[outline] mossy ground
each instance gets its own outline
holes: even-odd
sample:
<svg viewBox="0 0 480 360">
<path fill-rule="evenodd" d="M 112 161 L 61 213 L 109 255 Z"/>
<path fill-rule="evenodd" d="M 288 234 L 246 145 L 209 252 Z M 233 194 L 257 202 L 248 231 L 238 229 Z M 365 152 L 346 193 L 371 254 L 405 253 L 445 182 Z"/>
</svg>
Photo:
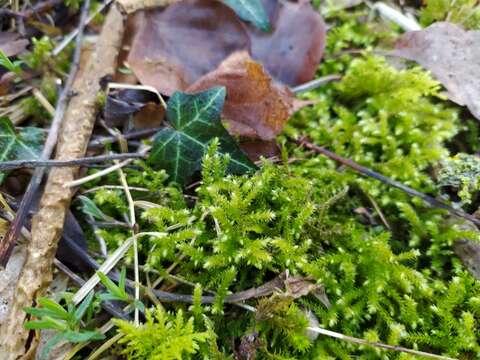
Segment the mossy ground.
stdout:
<svg viewBox="0 0 480 360">
<path fill-rule="evenodd" d="M 330 25 L 326 55 L 317 75 L 342 74 L 342 80 L 303 95 L 319 102 L 295 115 L 279 139 L 282 145 L 283 161 L 279 164 L 264 163 L 258 173 L 242 176 L 225 175 L 226 160 L 210 154 L 205 157 L 200 185 L 185 196 L 177 186 L 168 183 L 166 175 L 138 162 L 143 170 L 126 169 L 129 186 L 147 188 L 149 192 L 133 192 L 134 198 L 143 202 L 137 214 L 141 231 L 167 232 L 164 238 L 145 237 L 139 242 L 143 284 L 150 284 L 158 276 L 164 277 L 162 288 L 181 293 L 194 293 L 193 305 L 161 304 L 148 315 L 148 321 L 138 329 L 118 320 L 118 331 L 126 336 L 111 351 L 131 359 L 198 358 L 233 358 L 233 349 L 250 336 L 254 337 L 250 348 L 256 348 L 258 359 L 410 359 L 414 356 L 348 343 L 322 336 L 314 338 L 305 329 L 313 324 L 351 336 L 466 359 L 480 357 L 478 328 L 480 320 L 480 283 L 472 277 L 453 253 L 452 243 L 460 238 L 478 239 L 478 233 L 461 229 L 461 222 L 444 211 L 431 208 L 420 200 L 372 179 L 363 177 L 320 155 L 312 154 L 288 141 L 288 136 L 307 135 L 309 139 L 382 174 L 433 196 L 441 196 L 444 190 L 433 176 L 441 161 L 456 154 L 455 139 L 465 138 L 465 129 L 473 124 L 440 95 L 440 86 L 425 70 L 409 65 L 399 69 L 392 65 L 393 60 L 376 54 L 372 49 L 391 42 L 399 33 L 381 22 L 367 21 L 368 9 L 330 13 L 327 19 Z M 331 304 L 329 308 L 312 294 L 294 300 L 279 294 L 263 300 L 250 300 L 248 304 L 257 307 L 257 314 L 224 302 L 225 295 L 264 284 L 286 270 L 293 275 L 310 277 L 323 286 Z M 104 213 L 120 219 L 127 210 L 127 202 L 121 190 L 101 189 L 90 196 Z M 109 229 L 99 233 L 113 250 L 130 235 L 129 230 Z M 433 1 L 422 14 L 423 23 L 439 20 L 449 12 Z M 210 291 L 216 293 L 213 305 L 200 304 L 200 296 Z M 118 184 L 116 174 L 111 176 L 93 185 Z M 462 143 L 463 151 L 474 151 L 479 144 Z M 467 24 L 476 27 L 473 16 Z M 474 207 L 476 198 L 468 197 Z"/>
</svg>

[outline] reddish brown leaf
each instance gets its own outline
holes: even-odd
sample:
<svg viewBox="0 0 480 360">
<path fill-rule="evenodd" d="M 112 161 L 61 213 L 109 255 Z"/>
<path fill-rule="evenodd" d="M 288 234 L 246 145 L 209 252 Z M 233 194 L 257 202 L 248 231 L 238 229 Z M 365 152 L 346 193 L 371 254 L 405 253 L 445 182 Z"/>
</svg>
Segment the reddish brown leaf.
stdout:
<svg viewBox="0 0 480 360">
<path fill-rule="evenodd" d="M 186 90 L 190 92 L 196 92 L 216 86 L 226 86 L 227 94 L 222 116 L 229 124 L 228 130 L 231 134 L 268 140 L 274 139 L 282 130 L 284 125 L 293 111 L 293 93 L 285 86 L 274 82 L 266 72 L 262 65 L 252 60 L 246 52 L 239 52 L 232 55 L 219 65 L 218 69 L 204 76 Z"/>
<path fill-rule="evenodd" d="M 16 33 L 8 32 L 0 32 L 0 50 L 8 57 L 15 56 L 19 54 L 25 50 L 29 43 L 27 39 L 22 39 L 20 35 Z"/>
<path fill-rule="evenodd" d="M 128 61 L 135 74 L 143 84 L 151 85 L 164 94 L 170 95 L 177 90 L 183 90 L 202 76 L 213 70 L 231 53 L 238 50 L 249 50 L 250 44 L 247 33 L 243 25 L 230 8 L 218 1 L 208 0 L 187 0 L 171 5 L 163 11 L 159 9 L 152 10 L 145 12 L 145 20 L 134 39 Z"/>
<path fill-rule="evenodd" d="M 447 89 L 449 98 L 458 104 L 467 106 L 475 117 L 480 118 L 480 83 L 477 78 L 480 71 L 480 31 L 466 31 L 457 25 L 445 22 L 438 22 L 423 30 L 410 32 L 403 35 L 396 44 L 396 49 L 391 53 L 417 62 L 430 71 Z"/>
<path fill-rule="evenodd" d="M 252 162 L 259 161 L 261 157 L 268 158 L 279 157 L 281 154 L 280 148 L 275 140 L 266 141 L 256 140 L 250 141 L 244 141 L 239 144 L 242 150 Z"/>
<path fill-rule="evenodd" d="M 273 33 L 266 33 L 252 27 L 249 27 L 253 59 L 262 63 L 274 78 L 290 86 L 295 86 L 313 79 L 317 67 L 322 57 L 325 45 L 326 27 L 321 15 L 313 9 L 309 1 L 303 0 L 296 2 L 269 0 L 263 0 L 264 6 L 270 16 L 273 29 Z"/>
</svg>

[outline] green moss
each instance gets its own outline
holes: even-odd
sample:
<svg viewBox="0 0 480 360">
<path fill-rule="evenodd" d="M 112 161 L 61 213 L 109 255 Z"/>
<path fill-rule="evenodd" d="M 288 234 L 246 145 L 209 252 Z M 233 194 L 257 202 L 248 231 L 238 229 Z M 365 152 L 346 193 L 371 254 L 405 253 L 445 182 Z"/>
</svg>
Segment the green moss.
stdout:
<svg viewBox="0 0 480 360">
<path fill-rule="evenodd" d="M 480 7 L 477 0 L 424 0 L 424 7 L 421 11 L 421 15 L 420 20 L 423 26 L 427 26 L 436 21 L 447 21 L 459 24 L 468 29 L 480 29 Z"/>
<path fill-rule="evenodd" d="M 313 155 L 291 144 L 282 136 L 284 156 L 297 159 L 290 164 L 274 165 L 266 162 L 258 172 L 243 176 L 225 176 L 227 159 L 214 155 L 213 147 L 204 159 L 201 182 L 196 189 L 183 191 L 169 182 L 164 172 L 155 172 L 141 161 L 142 170 L 126 169 L 129 185 L 149 188 L 149 193 L 134 192 L 134 199 L 144 201 L 137 217 L 141 230 L 167 233 L 163 238 L 144 238 L 139 243 L 141 261 L 147 271 L 157 270 L 164 277 L 170 268 L 180 277 L 195 284 L 195 288 L 175 282 L 175 292 L 195 295 L 192 307 L 174 303 L 171 310 L 194 317 L 195 331 L 209 332 L 211 340 L 199 343 L 197 358 L 226 358 L 233 353 L 232 343 L 248 335 L 253 337 L 258 359 L 413 359 L 412 356 L 344 342 L 322 336 L 313 339 L 305 330 L 317 320 L 322 327 L 352 336 L 460 358 L 475 358 L 480 354 L 478 328 L 480 321 L 480 283 L 467 273 L 452 251 L 453 241 L 462 238 L 478 239 L 478 233 L 460 229 L 445 211 L 431 208 L 418 199 L 346 169 L 320 155 Z M 288 124 L 285 135 L 306 135 L 314 142 L 416 189 L 437 197 L 441 194 L 431 175 L 433 167 L 451 155 L 446 145 L 462 126 L 456 109 L 445 103 L 439 93 L 439 84 L 419 68 L 396 69 L 383 58 L 368 54 L 334 56 L 353 45 L 364 48 L 375 45 L 383 36 L 369 36 L 363 26 L 355 24 L 355 17 L 332 17 L 339 27 L 330 32 L 327 51 L 329 57 L 319 68 L 318 74 L 343 73 L 343 80 L 305 95 L 320 100 L 317 104 L 298 113 Z M 223 302 L 228 294 L 262 285 L 287 270 L 297 276 L 310 276 L 315 282 L 323 284 L 332 306 L 328 308 L 311 294 L 295 300 L 278 293 L 267 299 L 249 300 L 249 305 L 257 307 L 257 315 Z M 135 335 L 123 344 L 126 354 L 133 358 L 142 346 L 139 337 L 148 335 L 160 345 L 165 331 L 149 319 L 137 334 L 130 328 L 121 331 Z M 106 214 L 120 219 L 127 210 L 124 196 L 119 192 L 97 193 L 94 200 Z M 111 249 L 130 236 L 128 230 L 117 229 L 105 235 Z M 452 162 L 448 179 L 460 179 L 466 173 Z M 200 296 L 212 291 L 216 294 L 213 304 L 200 304 Z M 116 185 L 119 181 L 113 174 L 107 181 Z"/>
</svg>

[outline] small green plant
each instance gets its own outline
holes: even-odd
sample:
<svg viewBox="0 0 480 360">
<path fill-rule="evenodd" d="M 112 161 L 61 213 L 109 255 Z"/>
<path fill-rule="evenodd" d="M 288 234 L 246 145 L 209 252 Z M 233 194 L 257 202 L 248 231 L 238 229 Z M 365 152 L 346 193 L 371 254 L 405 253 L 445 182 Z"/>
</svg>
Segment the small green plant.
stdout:
<svg viewBox="0 0 480 360">
<path fill-rule="evenodd" d="M 12 62 L 5 54 L 1 49 L 0 51 L 0 66 L 4 67 L 8 70 L 18 75 L 22 74 L 22 69 L 21 64 L 22 66 L 23 62 L 24 61 L 18 60 Z"/>
<path fill-rule="evenodd" d="M 50 351 L 58 344 L 62 341 L 77 343 L 93 340 L 100 340 L 106 337 L 97 330 L 89 328 L 87 324 L 92 320 L 95 309 L 94 293 L 90 292 L 84 300 L 77 306 L 72 303 L 70 293 L 63 296 L 66 303 L 66 308 L 53 300 L 46 298 L 39 298 L 38 303 L 41 307 L 34 307 L 26 308 L 23 310 L 39 320 L 28 321 L 25 325 L 26 329 L 39 330 L 49 329 L 57 331 L 57 334 L 50 339 L 40 355 L 40 359 L 45 359 Z"/>
<path fill-rule="evenodd" d="M 97 272 L 101 282 L 105 287 L 108 291 L 97 295 L 97 296 L 100 301 L 121 301 L 126 303 L 130 303 L 133 305 L 131 308 L 135 307 L 139 308 L 144 313 L 144 306 L 141 302 L 134 299 L 127 293 L 126 288 L 126 269 L 127 268 L 123 267 L 120 274 L 119 279 L 118 285 L 114 283 L 111 279 L 101 272 Z"/>
<path fill-rule="evenodd" d="M 168 313 L 161 307 L 157 307 L 154 311 L 147 310 L 145 323 L 137 327 L 133 324 L 129 322 L 121 320 L 113 320 L 118 328 L 119 333 L 125 335 L 118 341 L 125 346 L 121 353 L 131 360 L 177 360 L 188 359 L 199 350 L 199 344 L 204 343 L 212 337 L 211 332 L 195 332 L 194 321 L 193 317 L 185 320 L 181 309 L 175 314 Z"/>
</svg>

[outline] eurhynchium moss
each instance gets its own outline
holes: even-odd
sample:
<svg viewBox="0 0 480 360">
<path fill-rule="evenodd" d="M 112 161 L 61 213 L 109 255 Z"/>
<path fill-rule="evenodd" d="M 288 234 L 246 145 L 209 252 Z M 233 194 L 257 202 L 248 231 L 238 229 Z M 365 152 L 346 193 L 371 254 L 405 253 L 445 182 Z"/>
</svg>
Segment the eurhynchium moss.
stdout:
<svg viewBox="0 0 480 360">
<path fill-rule="evenodd" d="M 283 137 L 283 148 L 294 161 L 274 165 L 266 161 L 256 173 L 242 176 L 225 175 L 228 159 L 215 155 L 215 143 L 204 158 L 200 183 L 195 190 L 184 190 L 169 182 L 164 172 L 153 170 L 143 162 L 136 163 L 141 169 L 125 169 L 129 185 L 148 191 L 133 191 L 140 230 L 165 233 L 162 237 L 144 237 L 139 240 L 140 262 L 150 281 L 159 276 L 162 288 L 181 294 L 193 294 L 193 304 L 171 303 L 152 311 L 140 329 L 123 322 L 116 322 L 124 339 L 116 348 L 129 358 L 160 358 L 160 351 L 175 351 L 177 358 L 232 358 L 239 349 L 256 352 L 257 359 L 414 359 L 412 355 L 396 353 L 311 334 L 306 328 L 318 326 L 352 336 L 464 359 L 476 358 L 480 355 L 478 328 L 480 321 L 480 283 L 468 273 L 451 249 L 456 239 L 477 239 L 479 234 L 464 229 L 444 211 L 431 208 L 418 199 L 346 169 L 320 155 L 313 155 L 290 143 Z M 305 97 L 321 99 L 314 107 L 302 110 L 289 123 L 284 135 L 307 135 L 309 139 L 380 173 L 433 196 L 442 196 L 441 189 L 432 176 L 442 161 L 448 161 L 451 179 L 461 179 L 467 173 L 452 160 L 446 144 L 462 127 L 456 110 L 442 100 L 439 84 L 426 72 L 416 67 L 397 70 L 384 58 L 368 54 L 338 54 L 345 49 L 370 47 L 392 36 L 388 32 L 372 34 L 342 11 L 331 19 L 337 29 L 330 32 L 325 59 L 317 74 L 341 73 L 342 81 L 311 92 Z M 226 301 L 229 294 L 260 286 L 286 272 L 323 285 L 330 307 L 312 294 L 294 298 L 282 289 L 259 299 L 251 299 L 245 304 L 257 308 L 256 314 Z M 121 189 L 100 189 L 91 197 L 105 214 L 120 220 L 129 209 Z M 119 227 L 100 232 L 111 251 L 131 235 L 130 229 Z M 165 342 L 169 337 L 178 335 L 188 340 L 169 349 Z M 119 184 L 116 175 L 109 175 L 107 184 Z M 202 303 L 202 295 L 214 296 L 213 301 Z"/>
</svg>

